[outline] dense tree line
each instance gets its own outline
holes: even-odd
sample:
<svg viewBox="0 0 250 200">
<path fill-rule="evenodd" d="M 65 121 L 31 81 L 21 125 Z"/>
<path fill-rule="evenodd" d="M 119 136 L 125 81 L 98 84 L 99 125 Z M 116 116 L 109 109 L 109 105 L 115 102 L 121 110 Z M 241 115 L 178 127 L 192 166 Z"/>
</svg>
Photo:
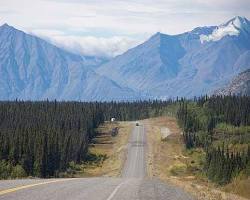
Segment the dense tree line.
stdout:
<svg viewBox="0 0 250 200">
<path fill-rule="evenodd" d="M 80 103 L 60 103 L 56 102 L 0 102 L 0 160 L 4 160 L 6 165 L 13 166 L 13 167 L 18 166 L 22 167 L 26 174 L 29 175 L 43 177 L 56 176 L 58 172 L 66 169 L 69 162 L 71 161 L 80 162 L 84 157 L 87 147 L 88 142 L 94 133 L 94 130 L 104 119 L 103 113 L 99 109 L 99 104 L 89 103 L 82 104 Z"/>
<path fill-rule="evenodd" d="M 130 120 L 134 120 L 145 119 L 150 117 L 159 116 L 163 115 L 165 111 L 167 106 L 172 104 L 174 101 L 170 100 L 166 101 L 156 100 L 151 101 L 149 100 L 147 101 L 127 102 L 118 102 L 102 103 L 102 107 L 104 111 L 104 116 L 105 120 L 107 120 L 113 117 L 114 117 L 118 120 L 123 121 Z"/>
<path fill-rule="evenodd" d="M 8 102 L 0 102 L 0 178 L 27 176 L 46 177 L 57 177 L 60 172 L 64 172 L 72 161 L 75 163 L 81 163 L 86 158 L 89 142 L 95 134 L 95 129 L 106 120 L 114 117 L 118 120 L 137 120 L 166 114 L 166 110 L 170 107 L 177 108 L 177 117 L 180 125 L 183 129 L 183 136 L 186 147 L 191 148 L 202 147 L 206 153 L 204 169 L 209 179 L 222 184 L 227 183 L 243 169 L 250 164 L 250 148 L 239 151 L 233 151 L 227 147 L 231 144 L 224 145 L 224 141 L 220 137 L 220 130 L 218 131 L 218 125 L 223 123 L 237 128 L 223 130 L 223 138 L 232 137 L 236 143 L 243 143 L 250 144 L 249 135 L 249 128 L 244 128 L 250 126 L 250 97 L 237 97 L 233 96 L 223 97 L 209 97 L 205 96 L 192 100 L 178 99 L 175 101 L 157 101 L 119 102 L 59 102 L 55 101 L 29 102 L 20 101 Z M 236 129 L 238 134 L 233 134 Z"/>
<path fill-rule="evenodd" d="M 221 147 L 215 148 L 211 148 L 208 152 L 207 150 L 205 166 L 206 173 L 209 179 L 217 183 L 221 184 L 225 184 L 230 182 L 232 178 L 238 175 L 241 170 L 245 169 L 248 164 L 250 164 L 250 146 L 248 146 L 248 149 L 242 152 L 236 152 L 238 153 L 230 152 L 228 148 Z"/>
<path fill-rule="evenodd" d="M 223 122 L 237 126 L 246 126 L 250 125 L 250 97 L 246 96 L 242 97 L 238 96 L 214 96 L 209 98 L 206 96 L 204 97 L 196 98 L 192 101 L 183 99 L 179 101 L 179 108 L 177 113 L 177 117 L 179 120 L 180 124 L 183 128 L 185 132 L 196 132 L 200 130 L 207 131 L 211 131 L 219 123 Z"/>
<path fill-rule="evenodd" d="M 250 145 L 249 139 L 250 135 L 249 129 L 250 123 L 250 97 L 244 96 L 243 97 L 237 96 L 214 96 L 210 97 L 204 96 L 206 97 L 196 98 L 193 101 L 182 99 L 178 102 L 179 106 L 177 113 L 177 117 L 180 125 L 184 131 L 183 137 L 186 148 L 190 149 L 191 148 L 202 147 L 206 152 L 205 172 L 210 180 L 222 184 L 227 183 L 243 169 L 250 165 L 250 150 L 245 148 L 239 148 L 239 150 L 231 150 L 227 148 L 224 148 L 224 142 L 227 141 L 227 145 L 238 144 L 245 144 Z M 224 128 L 217 128 L 219 124 Z"/>
<path fill-rule="evenodd" d="M 238 96 L 214 96 L 207 101 L 207 106 L 210 111 L 214 121 L 215 121 L 214 124 L 219 121 L 220 121 L 237 126 L 245 126 L 250 125 L 250 97 L 248 96 L 242 96 L 244 97 Z"/>
<path fill-rule="evenodd" d="M 90 139 L 94 136 L 96 127 L 113 116 L 118 120 L 133 120 L 146 118 L 150 116 L 157 116 L 161 114 L 163 108 L 171 102 L 159 101 L 143 101 L 130 103 L 126 102 L 116 103 L 117 102 L 104 103 L 95 102 L 89 103 L 85 102 L 51 102 L 47 101 L 41 102 L 30 102 L 17 101 L 13 102 L 0 102 L 0 178 L 16 177 L 29 175 L 39 177 L 54 177 L 67 169 L 71 161 L 79 163 L 85 159 Z"/>
</svg>

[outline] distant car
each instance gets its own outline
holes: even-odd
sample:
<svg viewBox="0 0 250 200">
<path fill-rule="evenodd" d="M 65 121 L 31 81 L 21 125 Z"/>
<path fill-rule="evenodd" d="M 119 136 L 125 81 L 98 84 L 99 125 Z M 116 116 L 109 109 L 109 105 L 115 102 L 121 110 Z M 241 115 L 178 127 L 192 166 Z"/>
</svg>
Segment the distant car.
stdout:
<svg viewBox="0 0 250 200">
<path fill-rule="evenodd" d="M 136 122 L 136 126 L 139 126 L 139 122 Z"/>
</svg>

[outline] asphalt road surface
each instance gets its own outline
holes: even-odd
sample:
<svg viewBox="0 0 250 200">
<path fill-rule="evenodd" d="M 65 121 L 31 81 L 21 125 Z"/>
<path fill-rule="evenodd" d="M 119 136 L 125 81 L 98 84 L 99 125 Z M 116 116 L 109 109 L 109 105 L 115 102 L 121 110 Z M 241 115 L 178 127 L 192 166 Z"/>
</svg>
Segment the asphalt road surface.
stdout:
<svg viewBox="0 0 250 200">
<path fill-rule="evenodd" d="M 0 199 L 3 200 L 152 200 L 189 200 L 193 199 L 190 195 L 186 193 L 181 189 L 173 186 L 167 185 L 156 179 L 151 179 L 147 178 L 145 155 L 147 150 L 147 144 L 145 130 L 143 125 L 135 126 L 131 135 L 128 145 L 128 152 L 121 178 L 110 178 L 106 177 L 88 178 L 62 179 L 35 179 L 13 180 L 6 180 L 0 181 Z"/>
</svg>

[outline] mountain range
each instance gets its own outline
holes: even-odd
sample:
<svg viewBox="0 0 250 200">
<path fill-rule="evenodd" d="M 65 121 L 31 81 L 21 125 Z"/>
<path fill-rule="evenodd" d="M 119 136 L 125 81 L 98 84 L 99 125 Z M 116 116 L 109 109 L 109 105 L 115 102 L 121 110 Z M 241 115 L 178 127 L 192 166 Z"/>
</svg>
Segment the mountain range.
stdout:
<svg viewBox="0 0 250 200">
<path fill-rule="evenodd" d="M 20 99 L 29 100 L 56 99 L 61 100 L 102 101 L 128 101 L 153 98 L 164 99 L 175 97 L 191 97 L 206 94 L 213 94 L 216 90 L 226 87 L 232 79 L 242 72 L 250 68 L 250 23 L 245 17 L 236 17 L 218 26 L 198 27 L 191 31 L 176 35 L 169 35 L 158 32 L 142 44 L 108 61 L 96 57 L 77 55 L 57 47 L 35 36 L 23 32 L 5 24 L 0 27 L 0 100 L 6 100 Z"/>
<path fill-rule="evenodd" d="M 143 91 L 156 97 L 161 98 L 166 98 L 180 96 L 188 97 L 199 96 L 202 94 L 211 93 L 218 88 L 222 87 L 226 84 L 236 75 L 245 70 L 250 68 L 250 23 L 246 18 L 236 17 L 226 23 L 219 26 L 197 28 L 189 32 L 173 36 L 160 33 L 157 33 L 144 43 L 128 51 L 122 55 L 115 58 L 109 62 L 102 65 L 98 68 L 97 72 L 108 77 L 117 82 L 135 90 Z"/>
<path fill-rule="evenodd" d="M 98 74 L 92 69 L 101 64 L 102 60 L 95 57 L 91 57 L 76 55 L 61 49 L 37 37 L 27 34 L 12 27 L 6 24 L 0 27 L 0 100 L 7 100 L 19 99 L 28 100 L 41 100 L 46 99 L 96 101 L 94 100 L 132 100 L 141 98 L 141 95 L 140 95 L 129 88 L 121 86 L 107 77 Z"/>
</svg>

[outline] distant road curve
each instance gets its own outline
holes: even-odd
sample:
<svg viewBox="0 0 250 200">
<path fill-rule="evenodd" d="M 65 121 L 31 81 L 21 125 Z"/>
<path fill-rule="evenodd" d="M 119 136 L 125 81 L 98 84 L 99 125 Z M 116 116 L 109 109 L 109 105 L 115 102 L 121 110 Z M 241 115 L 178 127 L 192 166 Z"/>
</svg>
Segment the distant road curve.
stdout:
<svg viewBox="0 0 250 200">
<path fill-rule="evenodd" d="M 122 174 L 121 178 L 98 177 L 94 178 L 57 179 L 35 179 L 13 180 L 4 180 L 0 181 L 0 199 L 3 200 L 86 200 L 153 200 L 151 199 L 160 200 L 190 200 L 194 198 L 192 197 L 181 189 L 173 186 L 168 185 L 156 179 L 151 179 L 147 178 L 146 165 L 146 149 L 147 143 L 145 130 L 143 124 L 139 126 L 135 126 L 133 130 L 129 141 L 127 157 Z"/>
</svg>

